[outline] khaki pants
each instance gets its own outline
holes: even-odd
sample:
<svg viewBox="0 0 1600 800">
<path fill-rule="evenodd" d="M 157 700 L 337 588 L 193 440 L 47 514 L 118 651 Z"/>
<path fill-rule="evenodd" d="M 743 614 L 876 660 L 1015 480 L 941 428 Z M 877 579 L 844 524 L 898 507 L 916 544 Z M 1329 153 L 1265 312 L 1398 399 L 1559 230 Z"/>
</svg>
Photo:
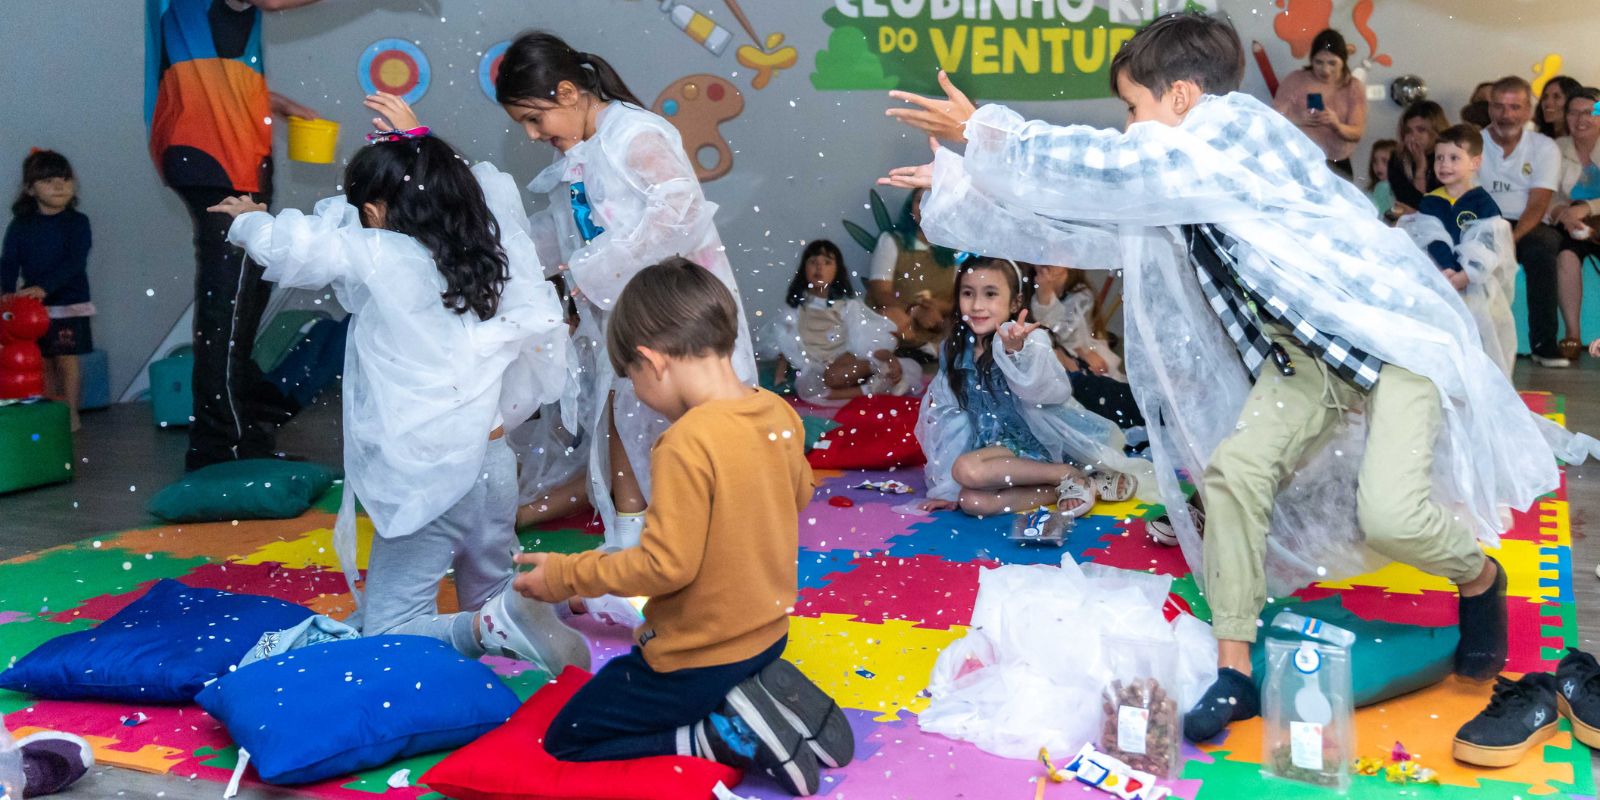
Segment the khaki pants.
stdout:
<svg viewBox="0 0 1600 800">
<path fill-rule="evenodd" d="M 1320 444 L 1342 417 L 1341 408 L 1360 404 L 1362 392 L 1333 372 L 1326 362 L 1307 353 L 1288 332 L 1273 328 L 1271 337 L 1288 351 L 1297 374 L 1283 377 L 1270 362 L 1264 367 L 1243 408 L 1238 428 L 1214 451 L 1200 487 L 1206 515 L 1204 553 L 1207 599 L 1213 612 L 1213 629 L 1217 639 L 1253 642 L 1257 634 L 1257 619 L 1266 601 L 1264 562 L 1268 522 L 1276 493 L 1310 449 Z M 1430 498 L 1433 449 L 1442 417 L 1438 392 L 1430 380 L 1387 363 L 1366 401 L 1367 445 L 1359 476 L 1356 513 L 1368 546 L 1383 556 L 1461 584 L 1478 576 L 1486 558 L 1469 528 Z"/>
</svg>

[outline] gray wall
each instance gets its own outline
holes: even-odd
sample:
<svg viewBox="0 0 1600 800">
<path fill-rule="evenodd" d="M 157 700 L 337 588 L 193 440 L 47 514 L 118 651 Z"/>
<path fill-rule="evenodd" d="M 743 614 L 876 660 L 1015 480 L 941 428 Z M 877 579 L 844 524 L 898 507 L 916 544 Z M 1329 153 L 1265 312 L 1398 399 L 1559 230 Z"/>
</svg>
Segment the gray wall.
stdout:
<svg viewBox="0 0 1600 800">
<path fill-rule="evenodd" d="M 473 158 L 489 159 L 526 181 L 551 159 L 549 147 L 527 142 L 480 92 L 475 72 L 480 50 L 529 26 L 546 27 L 611 60 L 646 102 L 676 78 L 701 71 L 729 76 L 744 92 L 746 111 L 722 128 L 737 153 L 733 173 L 706 186 L 707 195 L 721 206 L 719 224 L 752 314 L 775 309 L 803 240 L 826 236 L 840 242 L 852 267 L 863 268 L 867 260 L 838 224 L 842 216 L 869 224 L 865 201 L 872 179 L 891 166 L 926 161 L 925 143 L 882 117 L 887 98 L 876 92 L 814 92 L 807 77 L 831 30 L 820 19 L 829 3 L 794 0 L 744 0 L 743 6 L 760 33 L 782 32 L 800 52 L 800 63 L 757 92 L 731 49 L 718 59 L 685 38 L 649 0 L 328 0 L 316 6 L 268 17 L 267 60 L 271 87 L 344 124 L 341 158 L 357 147 L 370 115 L 361 108 L 354 63 L 362 50 L 378 38 L 401 37 L 418 41 L 432 62 L 433 86 L 416 107 L 422 118 Z M 143 121 L 143 4 L 137 0 L 11 0 L 0 4 L 0 187 L 15 187 L 21 158 L 32 145 L 57 149 L 71 157 L 81 175 L 82 208 L 93 219 L 96 246 L 91 259 L 98 343 L 111 355 L 113 392 L 127 384 L 190 300 L 192 273 L 189 224 L 180 202 L 160 186 L 146 154 Z M 1600 81 L 1589 0 L 1380 0 L 1371 22 L 1395 67 L 1373 69 L 1374 84 L 1407 72 L 1425 76 L 1435 97 L 1454 113 L 1476 82 L 1510 72 L 1532 77 L 1531 66 L 1552 51 L 1565 56 L 1567 73 Z M 1271 0 L 1220 0 L 1245 37 L 1265 43 L 1280 75 L 1295 67 L 1289 48 L 1272 34 L 1272 16 L 1279 11 Z M 279 160 L 279 206 L 307 207 L 316 199 L 336 192 L 338 169 Z M 1124 112 L 1115 100 L 1016 104 L 1027 113 L 1058 121 L 1118 125 Z M 1369 138 L 1391 136 L 1399 110 L 1386 100 L 1373 102 Z M 691 0 L 734 33 L 734 48 L 748 40 L 720 0 Z M 1349 16 L 1356 0 L 1334 0 L 1333 24 L 1359 42 Z M 1261 95 L 1263 85 L 1252 62 L 1245 88 Z"/>
</svg>

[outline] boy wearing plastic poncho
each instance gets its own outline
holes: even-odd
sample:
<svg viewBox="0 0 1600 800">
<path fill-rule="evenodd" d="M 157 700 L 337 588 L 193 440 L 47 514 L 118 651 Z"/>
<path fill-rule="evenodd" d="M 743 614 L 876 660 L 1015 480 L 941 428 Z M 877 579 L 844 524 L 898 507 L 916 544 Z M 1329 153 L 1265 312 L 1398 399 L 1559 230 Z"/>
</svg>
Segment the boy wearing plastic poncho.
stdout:
<svg viewBox="0 0 1600 800">
<path fill-rule="evenodd" d="M 1517 268 L 1512 228 L 1489 193 L 1475 182 L 1482 161 L 1483 139 L 1480 130 L 1467 122 L 1443 131 L 1435 148 L 1435 172 L 1445 185 L 1424 197 L 1417 212 L 1400 219 L 1397 226 L 1428 252 L 1452 286 L 1458 290 L 1475 323 L 1485 351 L 1509 379 L 1514 366 L 1517 338 L 1511 307 Z"/>
<path fill-rule="evenodd" d="M 1245 60 L 1232 26 L 1201 14 L 1166 14 L 1136 35 L 1112 61 L 1112 84 L 1130 109 L 1127 132 L 1029 122 L 1000 105 L 976 109 L 942 77 L 949 100 L 892 94 L 917 106 L 888 113 L 945 139 L 967 142 L 965 157 L 940 149 L 933 164 L 895 169 L 885 183 L 933 189 L 924 205 L 924 230 L 937 244 L 1023 260 L 1125 269 L 1129 377 L 1149 426 L 1158 479 L 1187 557 L 1205 580 L 1219 646 L 1219 679 L 1186 717 L 1186 735 L 1198 741 L 1259 710 L 1248 657 L 1270 581 L 1275 591 L 1363 571 L 1372 565 L 1368 550 L 1451 579 L 1461 589 L 1461 636 L 1456 672 L 1481 679 L 1495 675 L 1506 660 L 1505 576 L 1474 540 L 1497 541 L 1504 508 L 1525 508 L 1559 483 L 1555 459 L 1581 460 L 1596 444 L 1534 416 L 1481 348 L 1462 300 L 1405 234 L 1383 226 L 1357 188 L 1329 171 L 1317 146 L 1268 106 L 1237 91 Z M 1196 531 L 1178 481 L 1180 471 L 1199 485 L 1207 517 L 1205 538 Z"/>
</svg>

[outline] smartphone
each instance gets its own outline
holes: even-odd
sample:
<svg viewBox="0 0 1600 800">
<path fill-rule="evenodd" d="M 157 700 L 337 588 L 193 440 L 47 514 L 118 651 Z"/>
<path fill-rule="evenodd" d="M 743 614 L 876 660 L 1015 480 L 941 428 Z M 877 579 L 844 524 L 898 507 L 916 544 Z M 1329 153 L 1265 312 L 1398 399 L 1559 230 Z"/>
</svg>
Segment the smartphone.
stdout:
<svg viewBox="0 0 1600 800">
<path fill-rule="evenodd" d="M 1308 111 L 1320 111 L 1325 110 L 1323 95 L 1320 93 L 1309 93 L 1306 98 L 1306 102 Z"/>
</svg>

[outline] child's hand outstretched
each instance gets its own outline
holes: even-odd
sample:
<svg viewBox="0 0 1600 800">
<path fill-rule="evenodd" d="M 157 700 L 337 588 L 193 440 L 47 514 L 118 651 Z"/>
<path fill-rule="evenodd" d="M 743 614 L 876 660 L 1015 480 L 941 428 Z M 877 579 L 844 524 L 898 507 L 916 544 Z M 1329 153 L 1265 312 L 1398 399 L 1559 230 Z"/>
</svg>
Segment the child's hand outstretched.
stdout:
<svg viewBox="0 0 1600 800">
<path fill-rule="evenodd" d="M 1600 339 L 1596 339 L 1589 344 L 1589 353 L 1591 357 L 1600 358 Z"/>
<path fill-rule="evenodd" d="M 375 130 L 381 131 L 392 130 L 408 131 L 421 126 L 416 114 L 406 101 L 395 95 L 380 92 L 365 98 L 364 105 L 381 115 L 372 120 Z"/>
<path fill-rule="evenodd" d="M 1040 323 L 1027 323 L 1028 309 L 1023 309 L 1015 321 L 1003 324 L 996 333 L 1006 351 L 1010 353 L 1018 353 L 1024 345 L 1029 334 L 1040 328 Z"/>
<path fill-rule="evenodd" d="M 1470 284 L 1470 278 L 1464 270 L 1452 270 L 1447 275 L 1448 279 L 1452 287 L 1459 291 L 1463 291 L 1467 289 Z"/>
<path fill-rule="evenodd" d="M 934 162 L 930 162 L 919 166 L 894 168 L 890 170 L 889 175 L 878 179 L 877 184 L 910 189 L 932 189 Z M 929 142 L 932 152 L 936 155 L 939 149 L 938 139 L 930 135 Z"/>
<path fill-rule="evenodd" d="M 268 207 L 264 204 L 256 202 L 247 194 L 234 197 L 228 197 L 216 205 L 208 208 L 207 212 L 224 213 L 236 218 L 243 214 L 258 211 L 267 211 Z"/>
<path fill-rule="evenodd" d="M 534 569 L 518 574 L 511 587 L 525 597 L 543 602 L 557 602 L 566 598 L 558 596 L 553 592 L 546 581 L 543 566 L 547 558 L 547 553 L 517 553 L 513 560 L 520 565 L 531 565 Z"/>
<path fill-rule="evenodd" d="M 934 138 L 957 142 L 966 142 L 965 125 L 975 111 L 975 106 L 965 94 L 955 87 L 945 71 L 940 70 L 936 78 L 947 97 L 943 99 L 927 97 L 904 91 L 890 91 L 890 98 L 913 105 L 917 108 L 890 108 L 885 114 L 904 123 L 923 130 Z"/>
</svg>

